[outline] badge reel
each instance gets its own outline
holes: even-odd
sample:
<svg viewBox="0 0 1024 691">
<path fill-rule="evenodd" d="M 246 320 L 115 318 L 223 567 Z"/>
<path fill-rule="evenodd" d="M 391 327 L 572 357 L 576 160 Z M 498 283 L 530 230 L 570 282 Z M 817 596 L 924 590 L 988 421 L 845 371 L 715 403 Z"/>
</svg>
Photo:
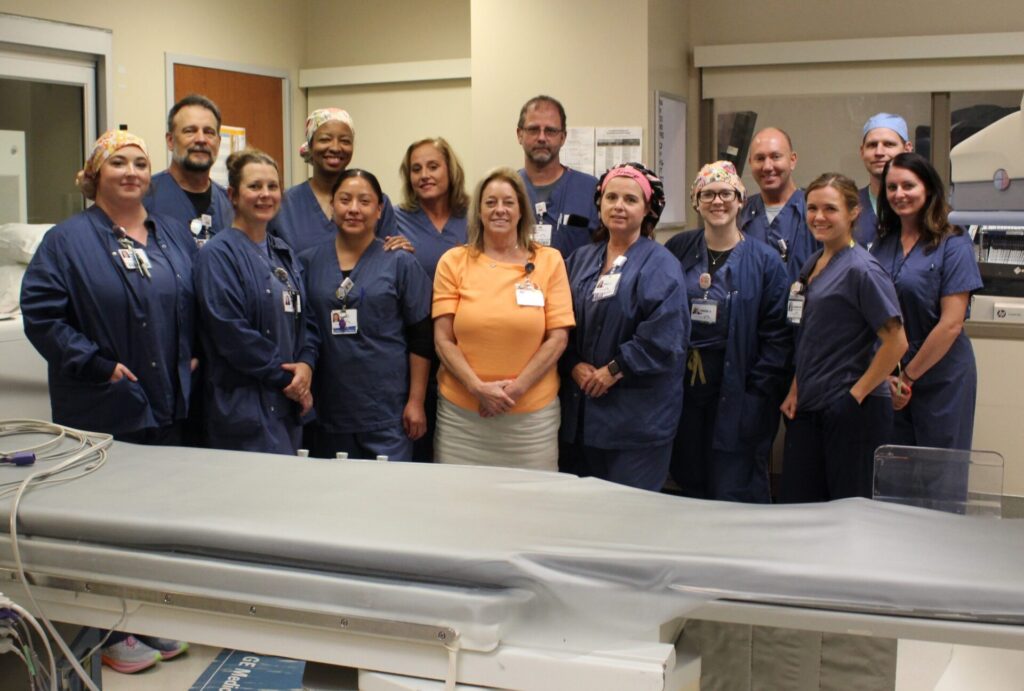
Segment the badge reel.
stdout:
<svg viewBox="0 0 1024 691">
<path fill-rule="evenodd" d="M 626 255 L 621 255 L 614 260 L 610 270 L 607 274 L 600 276 L 595 286 L 592 296 L 592 301 L 598 301 L 612 297 L 616 294 L 621 278 L 621 271 L 627 259 Z"/>
<path fill-rule="evenodd" d="M 350 277 L 346 277 L 341 283 L 335 293 L 336 297 L 342 301 L 342 309 L 335 309 L 331 311 L 331 333 L 336 336 L 343 335 L 352 335 L 358 333 L 358 316 L 357 309 L 347 307 L 347 297 L 355 286 Z"/>
<path fill-rule="evenodd" d="M 551 246 L 553 230 L 552 224 L 542 223 L 539 222 L 534 225 L 533 240 L 539 244 L 546 246 Z M 535 215 L 538 220 L 543 219 L 547 206 L 546 202 L 537 202 L 535 205 Z"/>
<path fill-rule="evenodd" d="M 142 248 L 137 248 L 132 242 L 124 228 L 119 226 L 114 226 L 114 232 L 118 239 L 118 243 L 120 247 L 118 254 L 125 268 L 129 271 L 138 271 L 146 278 L 151 278 L 151 264 L 145 252 Z"/>
<path fill-rule="evenodd" d="M 530 277 L 535 267 L 532 262 L 527 262 L 525 266 L 526 275 L 522 282 L 515 284 L 516 296 L 516 302 L 518 306 L 540 307 L 544 307 L 544 296 L 541 290 L 531 281 Z"/>
<path fill-rule="evenodd" d="M 274 267 L 273 272 L 274 276 L 286 287 L 282 294 L 282 302 L 284 312 L 294 314 L 297 320 L 302 310 L 300 293 L 291 285 L 287 271 L 281 267 Z"/>
<path fill-rule="evenodd" d="M 704 272 L 699 277 L 698 282 L 700 289 L 704 291 L 704 297 L 693 300 L 691 307 L 691 321 L 706 324 L 715 324 L 717 321 L 717 311 L 718 305 L 717 301 L 708 298 L 708 292 L 712 283 L 712 278 L 710 273 Z"/>
<path fill-rule="evenodd" d="M 193 219 L 190 223 L 190 230 L 193 235 L 197 248 L 201 248 L 211 237 L 212 223 L 212 217 L 208 214 L 203 214 L 198 218 Z"/>
<path fill-rule="evenodd" d="M 804 285 L 801 281 L 797 281 L 791 286 L 789 298 L 787 304 L 787 321 L 792 324 L 797 325 L 801 324 L 802 315 L 805 303 L 805 297 L 803 294 L 803 289 Z"/>
</svg>

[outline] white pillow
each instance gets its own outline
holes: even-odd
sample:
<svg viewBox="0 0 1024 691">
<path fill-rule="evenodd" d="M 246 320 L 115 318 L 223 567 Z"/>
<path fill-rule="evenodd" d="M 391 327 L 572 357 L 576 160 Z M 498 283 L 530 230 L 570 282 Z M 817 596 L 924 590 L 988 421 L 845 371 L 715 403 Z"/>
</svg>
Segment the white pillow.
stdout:
<svg viewBox="0 0 1024 691">
<path fill-rule="evenodd" d="M 27 267 L 23 265 L 12 265 L 8 266 L 0 266 L 0 316 L 8 315 L 18 311 L 22 279 Z"/>
<path fill-rule="evenodd" d="M 37 248 L 44 234 L 54 224 L 35 224 L 10 223 L 0 225 L 0 265 L 15 264 L 28 264 Z"/>
</svg>

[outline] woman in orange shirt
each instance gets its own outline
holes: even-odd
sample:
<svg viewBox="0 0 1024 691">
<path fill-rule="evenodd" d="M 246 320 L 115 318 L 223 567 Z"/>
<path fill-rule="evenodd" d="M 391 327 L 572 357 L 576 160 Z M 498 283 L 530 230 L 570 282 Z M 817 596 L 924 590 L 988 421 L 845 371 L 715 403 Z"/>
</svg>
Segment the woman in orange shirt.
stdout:
<svg viewBox="0 0 1024 691">
<path fill-rule="evenodd" d="M 557 438 L 560 416 L 556 363 L 566 346 L 569 329 L 575 324 L 566 270 L 559 251 L 532 242 L 533 215 L 521 178 L 512 169 L 500 168 L 491 172 L 475 189 L 466 245 L 451 249 L 442 256 L 435 273 L 433 304 L 435 345 L 442 364 L 439 374 L 439 401 L 435 448 L 436 462 L 523 467 L 557 471 L 558 451 Z"/>
</svg>

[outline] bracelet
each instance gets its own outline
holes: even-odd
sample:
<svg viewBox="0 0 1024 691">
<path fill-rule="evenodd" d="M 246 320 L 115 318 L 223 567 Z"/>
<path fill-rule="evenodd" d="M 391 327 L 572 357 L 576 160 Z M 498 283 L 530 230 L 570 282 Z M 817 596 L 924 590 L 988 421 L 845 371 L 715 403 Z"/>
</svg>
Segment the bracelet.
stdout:
<svg viewBox="0 0 1024 691">
<path fill-rule="evenodd" d="M 915 384 L 917 380 L 913 378 L 908 374 L 905 368 L 901 372 L 902 378 L 906 380 L 911 385 Z"/>
</svg>

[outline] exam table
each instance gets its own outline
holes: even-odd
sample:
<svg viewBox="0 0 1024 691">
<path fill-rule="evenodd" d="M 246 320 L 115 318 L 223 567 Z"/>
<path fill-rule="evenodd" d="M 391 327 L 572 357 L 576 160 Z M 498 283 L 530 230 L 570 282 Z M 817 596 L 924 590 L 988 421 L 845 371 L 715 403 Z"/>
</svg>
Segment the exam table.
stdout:
<svg viewBox="0 0 1024 691">
<path fill-rule="evenodd" d="M 566 475 L 509 469 L 296 458 L 252 453 L 114 444 L 103 467 L 73 482 L 29 490 L 18 514 L 18 540 L 33 592 L 50 619 L 107 628 L 117 622 L 126 630 L 415 677 L 446 679 L 454 668 L 460 683 L 499 688 L 675 689 L 699 675 L 699 660 L 676 643 L 687 619 L 706 619 L 1024 649 L 1024 521 L 965 517 L 858 499 L 807 505 L 744 505 L 677 498 Z M 10 497 L 0 500 L 0 589 L 18 602 L 25 598 L 10 557 Z M 32 469 L 3 467 L 0 482 L 13 481 Z"/>
</svg>

